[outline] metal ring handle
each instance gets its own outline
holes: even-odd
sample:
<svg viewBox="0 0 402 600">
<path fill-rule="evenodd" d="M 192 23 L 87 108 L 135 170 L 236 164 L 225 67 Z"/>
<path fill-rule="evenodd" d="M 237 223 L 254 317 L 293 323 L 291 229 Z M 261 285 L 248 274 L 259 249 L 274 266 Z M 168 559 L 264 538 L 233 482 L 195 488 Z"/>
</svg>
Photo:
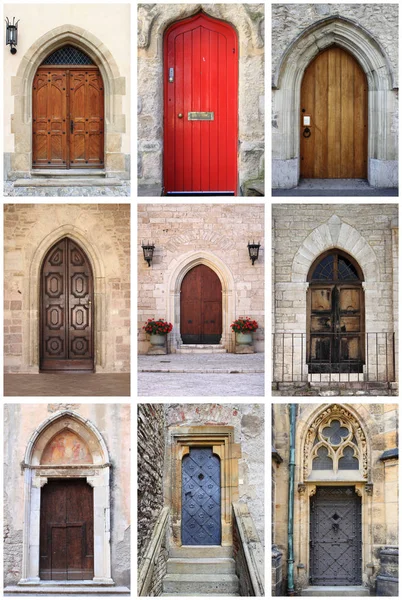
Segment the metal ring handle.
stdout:
<svg viewBox="0 0 402 600">
<path fill-rule="evenodd" d="M 311 130 L 307 127 L 306 127 L 303 132 L 303 137 L 308 138 L 311 136 Z"/>
</svg>

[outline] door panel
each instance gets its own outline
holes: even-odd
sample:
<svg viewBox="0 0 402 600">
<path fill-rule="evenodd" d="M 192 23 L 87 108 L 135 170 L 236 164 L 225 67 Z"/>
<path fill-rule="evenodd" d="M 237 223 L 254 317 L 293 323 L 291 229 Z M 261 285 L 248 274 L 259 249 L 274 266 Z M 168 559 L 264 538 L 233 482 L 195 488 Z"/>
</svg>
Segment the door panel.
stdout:
<svg viewBox="0 0 402 600">
<path fill-rule="evenodd" d="M 198 265 L 187 273 L 182 282 L 180 301 L 180 324 L 181 337 L 184 344 L 195 344 L 199 343 L 212 344 L 219 344 L 222 333 L 222 289 L 220 281 L 215 272 L 205 265 Z"/>
<path fill-rule="evenodd" d="M 310 513 L 310 584 L 315 585 L 360 585 L 362 581 L 362 559 L 361 550 L 362 546 L 361 531 L 361 499 L 355 492 L 354 487 L 317 487 L 316 495 L 311 498 Z"/>
<path fill-rule="evenodd" d="M 104 99 L 102 78 L 98 69 L 66 67 L 60 68 L 40 67 L 35 75 L 33 89 L 33 168 L 86 168 L 103 166 L 104 158 Z"/>
<path fill-rule="evenodd" d="M 205 447 L 201 448 L 190 448 L 190 453 L 182 459 L 182 545 L 219 545 L 221 541 L 221 498 L 220 459 L 212 453 L 212 448 Z"/>
<path fill-rule="evenodd" d="M 170 27 L 165 36 L 164 48 L 165 66 L 164 80 L 165 106 L 164 186 L 167 193 L 194 192 L 206 193 L 215 191 L 236 194 L 237 186 L 237 37 L 233 27 L 202 14 L 177 23 Z M 193 120 L 189 120 L 189 114 L 194 112 L 213 113 L 213 120 Z"/>
<path fill-rule="evenodd" d="M 312 178 L 367 178 L 367 79 L 359 64 L 350 54 L 338 47 L 332 47 L 318 55 L 306 69 L 301 86 L 301 129 L 300 133 L 301 145 L 301 176 Z M 310 116 L 310 137 L 304 137 L 303 133 L 306 128 L 303 124 L 303 116 Z"/>
<path fill-rule="evenodd" d="M 93 370 L 94 365 L 93 334 L 93 280 L 91 268 L 88 260 L 81 248 L 74 242 L 68 238 L 64 238 L 52 247 L 45 258 L 42 269 L 41 314 L 41 356 L 40 367 L 42 371 L 63 370 Z"/>
<path fill-rule="evenodd" d="M 69 480 L 51 480 L 41 489 L 40 528 L 40 578 L 44 580 L 77 580 L 92 579 L 94 574 L 93 505 L 93 490 L 83 479 L 73 479 Z"/>
</svg>

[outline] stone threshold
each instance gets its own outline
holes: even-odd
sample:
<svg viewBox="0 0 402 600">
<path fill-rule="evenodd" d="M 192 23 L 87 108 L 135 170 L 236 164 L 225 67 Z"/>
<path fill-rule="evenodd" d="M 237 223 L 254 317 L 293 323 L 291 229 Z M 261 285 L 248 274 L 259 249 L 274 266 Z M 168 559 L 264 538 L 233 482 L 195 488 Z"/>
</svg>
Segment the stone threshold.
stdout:
<svg viewBox="0 0 402 600">
<path fill-rule="evenodd" d="M 35 169 L 31 171 L 31 177 L 33 178 L 38 176 L 55 177 L 96 176 L 102 177 L 106 177 L 106 171 L 103 169 L 90 168 L 86 169 Z"/>
<path fill-rule="evenodd" d="M 119 186 L 123 183 L 119 179 L 102 177 L 86 177 L 84 176 L 79 178 L 75 177 L 58 178 L 54 177 L 47 178 L 43 177 L 28 179 L 19 179 L 14 182 L 14 187 L 24 187 L 28 188 L 33 187 L 77 187 L 100 186 Z"/>
<path fill-rule="evenodd" d="M 129 596 L 130 592 L 129 588 L 123 586 L 89 585 L 84 583 L 76 584 L 72 582 L 61 584 L 54 582 L 47 583 L 41 582 L 40 584 L 34 585 L 30 584 L 26 585 L 8 586 L 4 589 L 4 596 L 12 596 L 16 595 L 21 596 L 29 595 L 48 596 L 75 596 L 92 595 L 103 596 L 120 595 Z"/>
<path fill-rule="evenodd" d="M 369 596 L 370 594 L 369 589 L 363 586 L 311 586 L 306 588 L 301 591 L 301 596 L 328 596 L 332 597 L 341 596 L 350 598 L 356 596 Z"/>
</svg>

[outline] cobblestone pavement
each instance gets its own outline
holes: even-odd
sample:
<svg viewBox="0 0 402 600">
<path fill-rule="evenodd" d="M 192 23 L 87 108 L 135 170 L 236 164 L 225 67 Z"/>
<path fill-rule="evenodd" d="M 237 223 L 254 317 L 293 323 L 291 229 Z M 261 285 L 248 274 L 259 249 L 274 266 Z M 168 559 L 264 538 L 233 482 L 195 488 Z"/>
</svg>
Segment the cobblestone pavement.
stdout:
<svg viewBox="0 0 402 600">
<path fill-rule="evenodd" d="M 6 182 L 4 185 L 4 196 L 21 197 L 29 197 L 33 196 L 48 197 L 121 197 L 126 197 L 130 196 L 131 192 L 130 184 L 124 182 L 123 185 L 107 187 L 109 186 L 59 187 L 22 187 L 14 188 L 13 182 Z"/>
<path fill-rule="evenodd" d="M 188 373 L 147 373 L 139 373 L 138 382 L 138 396 L 142 397 L 147 396 L 178 397 L 201 396 L 199 397 L 212 396 L 226 397 L 231 396 L 247 397 L 264 396 L 264 373 L 240 374 L 196 373 L 192 372 Z"/>
<path fill-rule="evenodd" d="M 39 374 L 6 374 L 4 377 L 4 396 L 116 396 L 130 396 L 130 374 L 126 373 L 101 374 L 91 373 L 60 373 L 54 374 L 43 373 Z"/>
<path fill-rule="evenodd" d="M 237 373 L 264 373 L 264 353 L 250 354 L 234 354 L 228 353 L 216 354 L 178 354 L 159 355 L 142 355 L 138 357 L 138 368 L 139 372 L 158 373 L 156 372 L 171 373 L 220 373 L 224 374 Z"/>
</svg>

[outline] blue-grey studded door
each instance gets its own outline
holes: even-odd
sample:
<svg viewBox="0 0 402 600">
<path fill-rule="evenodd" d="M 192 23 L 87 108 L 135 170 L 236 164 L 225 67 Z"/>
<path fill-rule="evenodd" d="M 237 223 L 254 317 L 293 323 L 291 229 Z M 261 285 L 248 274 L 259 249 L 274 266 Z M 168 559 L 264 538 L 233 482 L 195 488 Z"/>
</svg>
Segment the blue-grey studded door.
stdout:
<svg viewBox="0 0 402 600">
<path fill-rule="evenodd" d="M 182 463 L 182 545 L 221 545 L 221 495 L 220 460 L 218 456 L 214 455 L 211 447 L 204 447 L 200 448 L 192 447 L 189 454 L 184 457 Z"/>
</svg>

